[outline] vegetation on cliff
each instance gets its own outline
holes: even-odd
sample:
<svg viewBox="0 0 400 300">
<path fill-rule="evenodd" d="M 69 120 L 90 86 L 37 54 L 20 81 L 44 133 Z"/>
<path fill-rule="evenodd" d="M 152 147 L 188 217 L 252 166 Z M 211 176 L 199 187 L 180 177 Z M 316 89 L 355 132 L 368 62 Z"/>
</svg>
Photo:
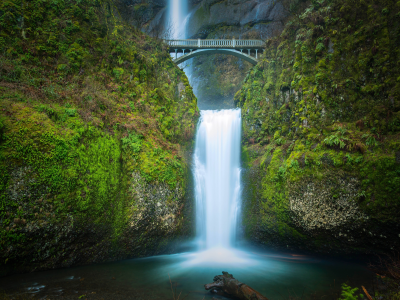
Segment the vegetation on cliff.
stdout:
<svg viewBox="0 0 400 300">
<path fill-rule="evenodd" d="M 60 0 L 40 1 L 7 0 L 0 3 L 0 227 L 0 265 L 18 263 L 20 268 L 44 268 L 154 253 L 166 247 L 168 239 L 182 230 L 184 222 L 182 212 L 188 176 L 188 170 L 185 152 L 190 147 L 198 116 L 196 99 L 183 72 L 173 64 L 165 45 L 123 22 L 112 1 L 93 0 Z"/>
<path fill-rule="evenodd" d="M 235 96 L 235 103 L 242 108 L 244 133 L 244 154 L 249 165 L 245 194 L 249 195 L 245 206 L 244 221 L 248 237 L 259 242 L 280 247 L 311 249 L 326 252 L 338 251 L 355 252 L 378 251 L 394 249 L 400 245 L 399 211 L 400 205 L 400 77 L 399 67 L 400 23 L 400 4 L 392 1 L 371 1 L 315 0 L 302 12 L 294 15 L 286 25 L 281 35 L 268 41 L 263 60 L 249 72 L 242 89 Z"/>
</svg>

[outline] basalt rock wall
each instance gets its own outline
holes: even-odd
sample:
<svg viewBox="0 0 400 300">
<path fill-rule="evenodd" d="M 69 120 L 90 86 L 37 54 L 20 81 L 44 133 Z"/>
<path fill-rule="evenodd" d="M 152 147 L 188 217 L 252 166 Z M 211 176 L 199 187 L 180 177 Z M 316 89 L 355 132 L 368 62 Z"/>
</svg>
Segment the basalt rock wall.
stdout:
<svg viewBox="0 0 400 300">
<path fill-rule="evenodd" d="M 392 2 L 326 0 L 314 2 L 289 20 L 281 34 L 268 42 L 263 60 L 250 71 L 241 90 L 235 95 L 235 103 L 242 108 L 243 130 L 243 155 L 247 168 L 244 174 L 244 201 L 243 223 L 247 238 L 262 245 L 284 249 L 293 249 L 326 253 L 371 253 L 388 252 L 398 249 L 400 245 L 400 132 L 399 71 L 398 67 L 400 38 L 399 5 Z"/>
<path fill-rule="evenodd" d="M 68 1 L 51 2 L 36 1 L 25 3 L 9 1 L 0 4 L 0 142 L 0 274 L 38 270 L 171 252 L 176 250 L 178 242 L 191 237 L 193 233 L 190 161 L 195 128 L 199 114 L 195 97 L 184 73 L 173 63 L 165 46 L 161 41 L 149 37 L 125 22 L 113 1 Z"/>
</svg>

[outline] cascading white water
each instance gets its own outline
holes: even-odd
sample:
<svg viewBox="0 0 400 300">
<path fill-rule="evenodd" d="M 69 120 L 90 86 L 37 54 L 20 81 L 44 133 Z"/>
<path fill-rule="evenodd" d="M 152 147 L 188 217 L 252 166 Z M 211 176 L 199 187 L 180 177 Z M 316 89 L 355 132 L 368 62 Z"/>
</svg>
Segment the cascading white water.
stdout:
<svg viewBox="0 0 400 300">
<path fill-rule="evenodd" d="M 240 203 L 240 150 L 241 128 L 241 113 L 240 109 L 212 111 L 214 110 L 205 110 L 201 111 L 201 117 L 196 139 L 196 145 L 194 157 L 194 167 L 196 206 L 196 213 L 197 231 L 200 244 L 203 249 L 218 248 L 230 248 L 235 242 L 237 221 Z"/>
<path fill-rule="evenodd" d="M 169 0 L 168 5 L 167 13 L 165 21 L 165 33 L 167 38 L 174 39 L 188 39 L 187 32 L 188 21 L 190 17 L 188 2 L 188 0 Z M 181 64 L 180 67 L 185 70 L 185 73 L 191 83 L 193 88 L 195 89 L 194 83 L 191 77 L 192 71 L 191 60 Z M 171 57 L 175 59 L 175 53 L 170 53 Z M 176 57 L 180 57 L 184 53 L 178 53 Z"/>
<path fill-rule="evenodd" d="M 227 249 L 233 246 L 235 240 L 240 201 L 240 150 L 241 128 L 241 112 L 239 108 L 233 110 L 207 111 L 201 111 L 201 117 L 196 140 L 196 146 L 194 158 L 194 167 L 196 206 L 196 219 L 198 240 L 203 250 L 217 248 Z M 168 14 L 166 20 L 166 30 L 172 30 L 171 38 L 176 39 L 187 38 L 186 33 L 187 21 L 189 17 L 188 10 L 188 0 L 169 0 Z M 187 68 L 185 72 L 191 82 L 191 69 Z"/>
<path fill-rule="evenodd" d="M 185 19 L 188 14 L 188 5 L 187 0 L 169 0 L 168 10 L 168 14 L 166 20 L 166 29 L 171 31 L 171 39 L 182 39 L 186 38 L 186 24 Z"/>
</svg>

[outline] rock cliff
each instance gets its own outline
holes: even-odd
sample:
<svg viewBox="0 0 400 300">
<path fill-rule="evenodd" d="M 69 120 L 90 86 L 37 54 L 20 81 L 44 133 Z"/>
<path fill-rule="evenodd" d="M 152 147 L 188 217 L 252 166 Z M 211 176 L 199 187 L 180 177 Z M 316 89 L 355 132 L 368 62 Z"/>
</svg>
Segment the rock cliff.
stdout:
<svg viewBox="0 0 400 300">
<path fill-rule="evenodd" d="M 301 13 L 297 14 L 286 24 L 282 34 L 268 41 L 265 58 L 248 74 L 242 89 L 235 95 L 236 104 L 242 108 L 243 128 L 243 154 L 248 167 L 244 176 L 245 184 L 244 226 L 247 238 L 258 243 L 284 249 L 300 249 L 330 253 L 365 253 L 396 250 L 400 245 L 400 133 L 399 70 L 397 64 L 399 57 L 400 27 L 399 18 L 400 5 L 389 1 L 363 1 L 323 0 L 314 2 Z"/>
<path fill-rule="evenodd" d="M 189 166 L 191 147 L 199 114 L 195 97 L 184 73 L 173 64 L 164 44 L 147 36 L 126 23 L 120 16 L 114 2 L 110 1 L 33 1 L 29 2 L 7 1 L 0 2 L 0 187 L 0 273 L 37 270 L 161 253 L 174 250 L 176 240 L 189 237 L 192 233 L 192 215 Z"/>
</svg>

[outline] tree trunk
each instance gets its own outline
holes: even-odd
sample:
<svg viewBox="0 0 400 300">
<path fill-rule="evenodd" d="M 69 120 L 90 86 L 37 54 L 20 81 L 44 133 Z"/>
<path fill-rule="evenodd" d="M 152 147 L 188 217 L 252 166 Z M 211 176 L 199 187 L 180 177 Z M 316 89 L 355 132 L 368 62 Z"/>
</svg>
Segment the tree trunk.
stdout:
<svg viewBox="0 0 400 300">
<path fill-rule="evenodd" d="M 233 298 L 237 298 L 241 300 L 269 300 L 265 296 L 261 295 L 261 294 L 245 284 L 240 282 L 227 272 L 223 272 L 222 271 L 223 275 L 219 275 L 214 277 L 214 283 L 205 284 L 205 289 L 217 294 Z"/>
</svg>

